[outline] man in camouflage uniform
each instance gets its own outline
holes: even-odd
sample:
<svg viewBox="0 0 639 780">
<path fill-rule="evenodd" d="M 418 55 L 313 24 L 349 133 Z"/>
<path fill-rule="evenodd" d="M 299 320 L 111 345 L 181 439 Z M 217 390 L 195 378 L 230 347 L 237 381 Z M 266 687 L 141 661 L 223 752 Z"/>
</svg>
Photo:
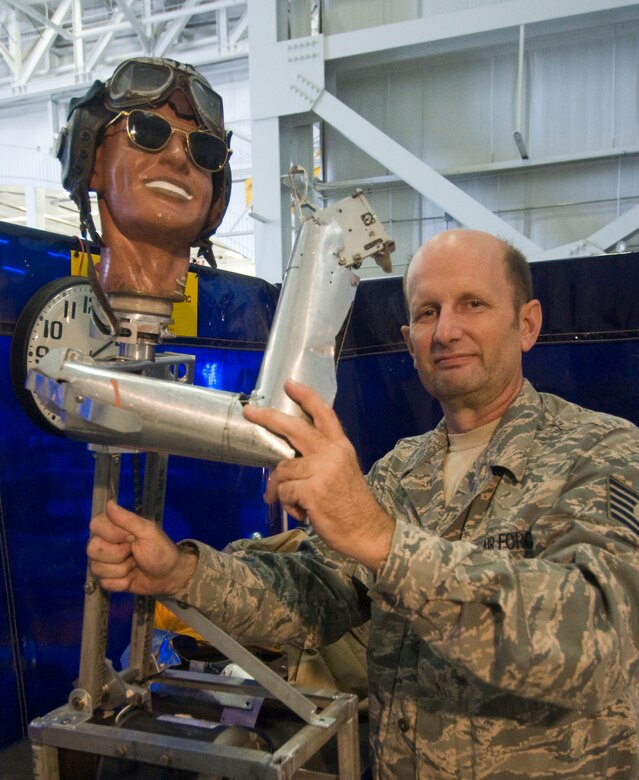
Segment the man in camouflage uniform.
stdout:
<svg viewBox="0 0 639 780">
<path fill-rule="evenodd" d="M 241 641 L 323 646 L 371 619 L 368 650 L 370 723 L 375 775 L 380 778 L 639 778 L 637 671 L 639 662 L 639 431 L 627 421 L 588 411 L 536 390 L 522 378 L 521 354 L 534 345 L 541 325 L 540 303 L 532 298 L 528 267 L 519 254 L 494 237 L 474 231 L 450 231 L 437 236 L 416 252 L 405 280 L 410 321 L 403 333 L 424 387 L 440 400 L 445 417 L 433 432 L 402 440 L 363 477 L 354 452 L 331 409 L 309 388 L 290 382 L 286 391 L 308 412 L 312 424 L 274 410 L 246 407 L 245 416 L 287 438 L 302 457 L 280 463 L 271 476 L 265 498 L 280 501 L 294 517 L 308 517 L 320 539 L 291 554 L 245 551 L 227 556 L 195 541 L 176 546 L 152 524 L 110 503 L 105 513 L 94 518 L 88 552 L 93 570 L 105 588 L 147 594 L 167 593 L 197 607 Z"/>
</svg>

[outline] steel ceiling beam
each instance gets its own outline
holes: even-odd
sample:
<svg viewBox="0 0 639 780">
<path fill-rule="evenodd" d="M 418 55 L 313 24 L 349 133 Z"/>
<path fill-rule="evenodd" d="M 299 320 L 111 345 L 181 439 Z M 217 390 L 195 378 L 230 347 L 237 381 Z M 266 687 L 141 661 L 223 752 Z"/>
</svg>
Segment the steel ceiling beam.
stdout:
<svg viewBox="0 0 639 780">
<path fill-rule="evenodd" d="M 614 246 L 619 242 L 624 240 L 635 233 L 639 230 L 639 206 L 635 206 L 608 224 L 589 236 L 587 240 L 596 245 L 601 246 L 604 250 L 608 250 Z"/>
<path fill-rule="evenodd" d="M 186 26 L 190 16 L 185 14 L 168 23 L 163 34 L 159 38 L 155 44 L 153 54 L 159 57 L 165 56 L 166 52 Z M 186 12 L 197 5 L 200 0 L 184 0 L 182 10 Z"/>
<path fill-rule="evenodd" d="M 39 41 L 25 63 L 19 81 L 22 86 L 31 78 L 38 64 L 53 44 L 58 33 L 57 30 L 59 26 L 71 9 L 73 0 L 61 0 L 51 19 L 51 24 L 47 28 Z"/>
<path fill-rule="evenodd" d="M 150 54 L 174 56 L 198 66 L 224 60 L 247 60 L 247 42 L 245 38 L 247 27 L 246 0 L 188 0 L 179 8 L 153 14 L 149 0 L 114 0 L 109 13 L 101 4 L 80 0 L 61 0 L 50 20 L 42 11 L 43 3 L 26 4 L 17 0 L 0 0 L 0 102 L 4 108 L 16 103 L 53 97 L 63 98 L 88 84 L 95 78 L 103 78 L 113 69 L 113 56 L 106 63 L 115 43 L 120 58 Z M 196 40 L 181 43 L 181 34 L 196 17 L 202 20 Z M 56 55 L 51 68 L 43 69 L 43 60 L 54 50 Z M 37 30 L 25 23 L 28 18 Z"/>
<path fill-rule="evenodd" d="M 31 18 L 39 23 L 67 40 L 72 40 L 72 33 L 59 24 L 54 22 L 53 18 L 49 18 L 39 12 L 27 4 L 18 0 L 0 0 L 0 6 L 5 6 L 6 8 L 15 10 Z"/>
<path fill-rule="evenodd" d="M 115 35 L 115 31 L 104 32 L 94 45 L 89 54 L 86 61 L 86 69 L 89 73 L 93 71 L 102 57 L 107 47 Z M 124 13 L 120 10 L 116 10 L 113 16 L 114 22 L 118 23 L 124 19 Z"/>
<path fill-rule="evenodd" d="M 152 41 L 147 35 L 143 27 L 143 23 L 136 16 L 126 0 L 115 0 L 118 7 L 131 26 L 138 37 L 142 45 L 143 50 L 147 55 L 152 49 Z"/>
<path fill-rule="evenodd" d="M 639 231 L 639 206 L 635 206 L 617 218 L 587 237 L 531 256 L 531 261 L 544 261 L 579 256 L 589 256 L 599 254 L 603 254 L 615 246 L 618 242 L 623 241 Z"/>
<path fill-rule="evenodd" d="M 244 11 L 244 12 L 229 35 L 229 46 L 236 46 L 241 38 L 248 30 L 248 11 Z"/>
</svg>

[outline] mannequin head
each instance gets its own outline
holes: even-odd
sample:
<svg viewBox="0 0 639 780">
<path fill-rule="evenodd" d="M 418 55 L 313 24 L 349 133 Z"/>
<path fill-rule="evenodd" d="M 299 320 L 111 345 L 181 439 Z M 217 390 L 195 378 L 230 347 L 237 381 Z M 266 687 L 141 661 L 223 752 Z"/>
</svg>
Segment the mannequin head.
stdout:
<svg viewBox="0 0 639 780">
<path fill-rule="evenodd" d="M 197 246 L 212 259 L 210 238 L 224 215 L 230 193 L 229 141 L 224 129 L 222 100 L 195 69 L 171 60 L 155 58 L 138 58 L 122 63 L 106 83 L 96 82 L 85 96 L 71 103 L 69 124 L 62 133 L 58 155 L 63 167 L 63 183 L 80 208 L 82 228 L 101 244 L 100 281 L 105 291 L 180 300 L 189 262 L 191 246 Z M 89 190 L 97 191 L 103 236 L 98 235 L 90 215 Z"/>
</svg>

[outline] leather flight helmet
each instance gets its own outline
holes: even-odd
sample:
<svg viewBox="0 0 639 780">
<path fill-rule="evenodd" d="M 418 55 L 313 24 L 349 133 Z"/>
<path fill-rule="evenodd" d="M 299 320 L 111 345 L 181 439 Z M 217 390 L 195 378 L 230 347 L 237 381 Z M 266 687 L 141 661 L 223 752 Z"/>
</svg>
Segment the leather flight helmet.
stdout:
<svg viewBox="0 0 639 780">
<path fill-rule="evenodd" d="M 139 57 L 126 60 L 117 67 L 110 79 L 105 82 L 96 80 L 84 96 L 71 100 L 66 125 L 60 133 L 56 153 L 62 167 L 62 184 L 78 207 L 80 214 L 80 227 L 84 237 L 88 233 L 93 241 L 101 245 L 101 239 L 92 220 L 89 192 L 96 151 L 105 128 L 121 110 L 156 106 L 164 102 L 174 90 L 181 89 L 186 96 L 201 127 L 211 132 L 229 146 L 232 132 L 225 132 L 222 99 L 212 88 L 207 80 L 194 67 L 166 58 Z M 207 222 L 194 244 L 206 258 L 215 266 L 210 237 L 217 229 L 227 209 L 231 191 L 231 170 L 228 158 L 222 169 L 212 173 L 213 187 L 213 198 Z"/>
</svg>

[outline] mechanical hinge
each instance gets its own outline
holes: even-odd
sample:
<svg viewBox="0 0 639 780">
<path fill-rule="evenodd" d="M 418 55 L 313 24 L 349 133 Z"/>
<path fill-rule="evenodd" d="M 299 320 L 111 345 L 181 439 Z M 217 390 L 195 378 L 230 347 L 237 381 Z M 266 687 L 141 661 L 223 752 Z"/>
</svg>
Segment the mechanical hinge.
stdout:
<svg viewBox="0 0 639 780">
<path fill-rule="evenodd" d="M 308 200 L 308 174 L 302 166 L 294 165 L 289 170 L 288 175 L 294 206 L 301 222 L 312 219 L 321 224 L 328 224 L 332 221 L 337 222 L 343 233 L 343 246 L 338 257 L 339 264 L 346 267 L 359 268 L 366 257 L 372 257 L 385 273 L 389 273 L 393 270 L 390 255 L 395 249 L 395 243 L 389 237 L 360 188 L 355 190 L 352 194 L 333 205 L 320 210 Z"/>
</svg>

